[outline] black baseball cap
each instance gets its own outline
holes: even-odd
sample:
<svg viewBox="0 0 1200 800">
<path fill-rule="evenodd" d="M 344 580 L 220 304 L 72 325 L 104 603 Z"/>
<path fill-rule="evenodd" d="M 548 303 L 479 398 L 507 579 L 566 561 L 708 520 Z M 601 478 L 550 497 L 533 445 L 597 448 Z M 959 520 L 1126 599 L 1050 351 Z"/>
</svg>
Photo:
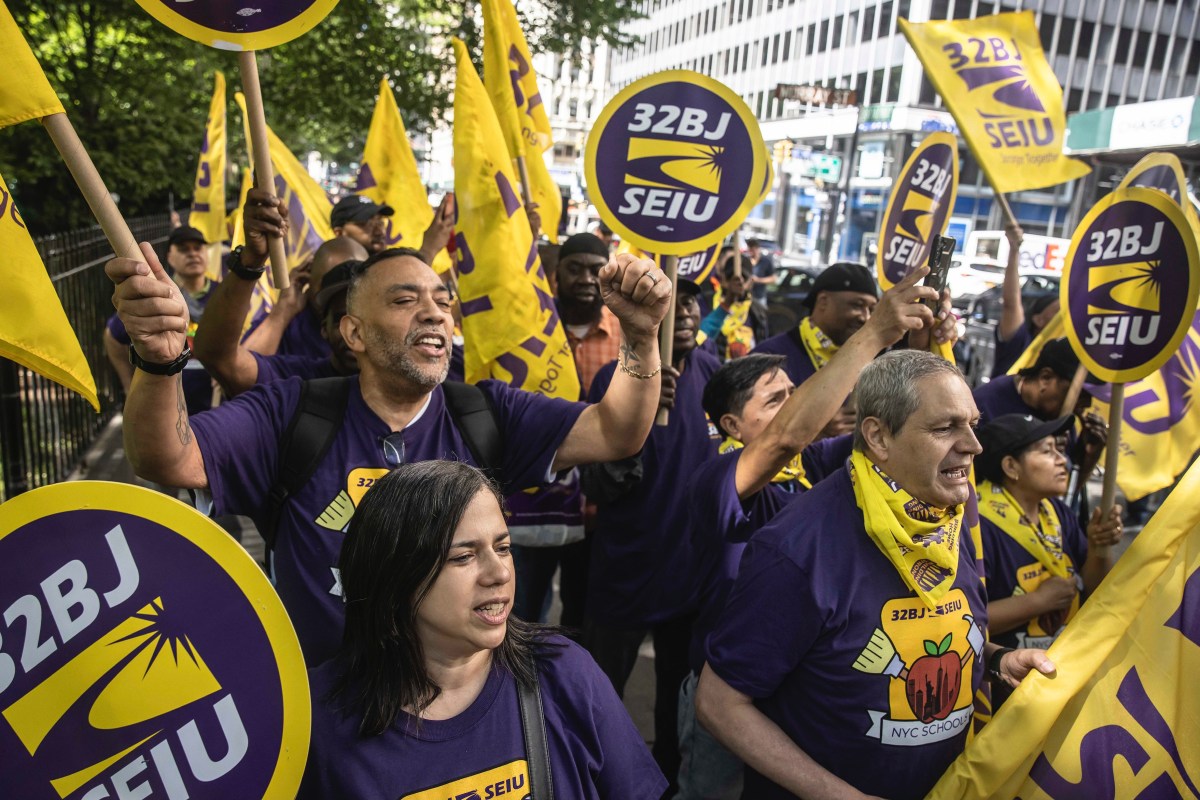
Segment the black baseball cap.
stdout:
<svg viewBox="0 0 1200 800">
<path fill-rule="evenodd" d="M 390 216 L 394 215 L 394 209 L 386 205 L 379 205 L 364 195 L 347 195 L 338 201 L 331 213 L 331 227 L 341 227 L 348 223 L 364 223 L 376 215 Z"/>
<path fill-rule="evenodd" d="M 609 255 L 609 247 L 594 234 L 584 232 L 570 236 L 561 246 L 557 257 L 560 262 L 569 257 L 578 254 L 596 255 L 608 259 Z"/>
<path fill-rule="evenodd" d="M 190 226 L 184 225 L 173 230 L 170 234 L 168 240 L 168 245 L 171 246 L 193 241 L 198 242 L 203 245 L 207 245 L 208 243 L 203 233 L 199 230 Z"/>
<path fill-rule="evenodd" d="M 363 262 L 353 259 L 341 263 L 330 269 L 322 278 L 320 292 L 311 300 L 319 318 L 323 318 L 331 301 L 337 296 L 347 291 L 352 280 L 355 271 Z"/>
<path fill-rule="evenodd" d="M 1021 375 L 1026 377 L 1036 375 L 1044 368 L 1049 368 L 1058 376 L 1068 381 L 1073 379 L 1079 365 L 1080 361 L 1066 337 L 1062 337 L 1047 342 L 1039 354 L 1034 364 L 1019 371 Z M 1101 383 L 1103 382 L 1089 376 L 1088 383 Z"/>
<path fill-rule="evenodd" d="M 675 281 L 675 288 L 677 293 L 695 296 L 700 295 L 702 291 L 701 287 L 696 283 L 690 279 L 677 277 Z"/>
<path fill-rule="evenodd" d="M 838 262 L 828 267 L 817 276 L 808 295 L 803 302 L 804 306 L 811 310 L 814 306 L 818 295 L 821 291 L 833 292 L 848 291 L 879 296 L 879 289 L 871 270 L 862 264 L 850 262 Z"/>
<path fill-rule="evenodd" d="M 1072 427 L 1074 418 L 1070 415 L 1052 420 L 1042 420 L 1032 415 L 1005 414 L 978 428 L 976 435 L 982 447 L 982 453 L 975 458 L 977 472 L 983 477 L 995 481 L 1002 477 L 1000 465 L 1005 456 L 1015 455 L 1028 446 L 1049 436 L 1065 435 Z"/>
</svg>

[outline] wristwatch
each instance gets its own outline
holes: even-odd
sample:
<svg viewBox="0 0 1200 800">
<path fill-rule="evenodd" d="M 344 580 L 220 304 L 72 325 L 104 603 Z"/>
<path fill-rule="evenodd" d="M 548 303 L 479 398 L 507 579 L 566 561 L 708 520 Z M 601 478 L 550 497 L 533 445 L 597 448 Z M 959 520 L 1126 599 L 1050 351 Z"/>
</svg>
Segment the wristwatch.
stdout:
<svg viewBox="0 0 1200 800">
<path fill-rule="evenodd" d="M 136 368 L 149 374 L 167 376 L 174 375 L 182 371 L 192 356 L 191 343 L 186 343 L 179 356 L 169 363 L 163 364 L 148 362 L 141 358 L 132 344 L 129 347 L 129 361 Z"/>
<path fill-rule="evenodd" d="M 244 245 L 239 245 L 230 252 L 228 267 L 229 271 L 244 280 L 255 282 L 259 280 L 266 270 L 268 265 L 264 264 L 256 268 L 243 265 L 241 259 L 241 255 L 244 249 Z"/>
<path fill-rule="evenodd" d="M 992 655 L 988 662 L 988 671 L 997 678 L 1003 678 L 1001 666 L 1002 658 L 1009 653 L 1014 652 L 1014 648 L 1000 647 Z"/>
</svg>

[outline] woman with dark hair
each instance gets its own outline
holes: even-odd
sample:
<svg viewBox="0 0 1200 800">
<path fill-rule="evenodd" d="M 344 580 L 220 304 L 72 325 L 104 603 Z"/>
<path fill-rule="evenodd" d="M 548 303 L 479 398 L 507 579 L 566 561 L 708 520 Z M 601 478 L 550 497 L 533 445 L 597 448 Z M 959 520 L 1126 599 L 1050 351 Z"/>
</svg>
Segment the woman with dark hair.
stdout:
<svg viewBox="0 0 1200 800">
<path fill-rule="evenodd" d="M 988 595 L 988 627 L 992 641 L 1007 647 L 1047 649 L 1079 608 L 1082 596 L 1094 590 L 1112 567 L 1116 557 L 1114 547 L 1122 538 L 1121 507 L 1116 505 L 1107 516 L 1096 508 L 1084 532 L 1075 515 L 1060 498 L 1067 491 L 1068 475 L 1065 439 L 1074 417 L 1043 421 L 1029 415 L 1010 414 L 1000 416 L 980 428 L 977 433 L 983 451 L 975 460 Z"/>
<path fill-rule="evenodd" d="M 508 531 L 497 490 L 479 470 L 458 462 L 430 461 L 402 465 L 381 479 L 363 496 L 348 531 L 338 562 L 347 618 L 339 655 L 310 672 L 313 711 L 311 751 L 299 797 L 428 800 L 530 797 L 530 763 L 548 763 L 555 798 L 566 799 L 658 800 L 667 785 L 608 680 L 584 650 L 563 637 L 509 616 L 515 589 Z M 543 717 L 530 727 L 544 729 L 545 749 L 527 748 L 521 693 L 539 692 Z"/>
</svg>

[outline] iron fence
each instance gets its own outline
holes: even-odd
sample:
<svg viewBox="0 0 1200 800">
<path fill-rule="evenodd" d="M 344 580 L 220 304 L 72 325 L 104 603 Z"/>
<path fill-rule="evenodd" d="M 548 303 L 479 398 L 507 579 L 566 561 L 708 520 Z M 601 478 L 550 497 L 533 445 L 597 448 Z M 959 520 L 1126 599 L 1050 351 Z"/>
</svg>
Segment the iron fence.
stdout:
<svg viewBox="0 0 1200 800">
<path fill-rule="evenodd" d="M 104 263 L 112 257 L 112 250 L 98 226 L 37 238 L 36 245 L 96 381 L 101 412 L 97 414 L 83 397 L 9 360 L 0 358 L 0 502 L 30 489 L 64 480 L 86 453 L 94 438 L 120 409 L 124 399 L 119 380 L 107 361 L 103 337 L 104 324 L 114 311 L 111 303 L 112 285 L 104 274 Z M 166 214 L 128 220 L 129 226 L 138 241 L 148 241 L 161 248 L 169 233 L 169 219 Z"/>
</svg>

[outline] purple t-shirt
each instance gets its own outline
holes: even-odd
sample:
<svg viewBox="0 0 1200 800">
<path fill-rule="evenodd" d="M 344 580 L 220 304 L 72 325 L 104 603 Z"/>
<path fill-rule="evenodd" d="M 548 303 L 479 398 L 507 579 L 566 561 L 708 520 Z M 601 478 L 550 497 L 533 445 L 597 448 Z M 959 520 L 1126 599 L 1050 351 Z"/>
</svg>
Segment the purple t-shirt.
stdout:
<svg viewBox="0 0 1200 800">
<path fill-rule="evenodd" d="M 1018 586 L 1030 593 L 1044 580 L 1045 569 L 1034 556 L 990 520 L 980 516 L 981 533 L 984 545 L 988 602 L 1010 598 Z M 992 641 L 1007 647 L 1032 647 L 1047 649 L 1066 620 L 1066 611 L 1045 614 L 1004 633 L 993 635 Z M 1087 558 L 1088 549 L 1086 535 L 1081 527 L 1077 516 L 1059 499 L 1050 499 L 1062 527 L 1063 550 L 1075 572 L 1081 569 Z"/>
<path fill-rule="evenodd" d="M 736 469 L 742 449 L 705 462 L 698 467 L 687 488 L 687 504 L 690 528 L 704 553 L 702 572 L 705 576 L 700 594 L 700 610 L 693 628 L 688 663 L 698 676 L 705 661 L 705 640 L 716 625 L 736 576 L 745 545 L 753 533 L 770 522 L 783 508 L 807 490 L 800 482 L 772 483 L 744 502 L 737 495 L 735 479 Z M 839 469 L 849 457 L 852 449 L 852 435 L 846 435 L 811 443 L 802 453 L 807 481 L 814 485 Z"/>
<path fill-rule="evenodd" d="M 717 454 L 717 431 L 709 422 L 700 402 L 705 385 L 721 364 L 714 355 L 694 348 L 685 361 L 667 426 L 654 426 L 642 451 L 643 479 L 616 502 L 599 504 L 591 547 L 587 601 L 589 617 L 604 626 L 637 628 L 670 620 L 695 610 L 701 577 L 698 551 L 687 524 L 684 489 L 693 469 Z M 610 385 L 616 366 L 615 360 L 599 370 L 590 389 L 589 400 L 598 403 Z"/>
<path fill-rule="evenodd" d="M 816 369 L 800 338 L 798 326 L 786 332 L 767 339 L 756 346 L 752 352 L 757 353 L 778 354 L 786 356 L 785 371 L 795 386 L 799 386 L 808 378 L 815 374 Z"/>
<path fill-rule="evenodd" d="M 310 309 L 305 309 L 295 316 L 283 333 L 276 354 L 306 356 L 312 358 L 329 358 L 332 352 L 330 346 L 322 334 L 320 321 Z"/>
<path fill-rule="evenodd" d="M 525 748 L 516 681 L 504 668 L 494 666 L 479 697 L 462 714 L 447 720 L 425 720 L 417 727 L 413 718 L 404 714 L 383 734 L 365 739 L 357 734 L 358 718 L 335 709 L 327 698 L 337 676 L 338 659 L 310 671 L 310 688 L 313 700 L 312 737 L 307 765 L 298 798 L 353 800 L 483 800 L 487 798 L 521 799 L 529 795 Z M 657 800 L 668 785 L 608 680 L 583 648 L 557 635 L 539 648 L 539 679 L 554 795 L 571 800 Z"/>
<path fill-rule="evenodd" d="M 252 352 L 258 366 L 256 384 L 264 384 L 292 377 L 297 377 L 304 380 L 336 376 L 338 373 L 329 357 L 315 358 L 310 356 L 278 354 L 268 356 Z"/>
<path fill-rule="evenodd" d="M 820 765 L 863 792 L 899 800 L 924 797 L 963 748 L 971 721 L 974 693 L 981 682 L 986 603 L 970 537 L 962 536 L 954 585 L 932 614 L 865 531 L 847 469 L 843 469 L 788 505 L 772 523 L 755 534 L 748 545 L 726 608 L 707 645 L 708 666 L 734 689 L 755 699 L 755 705 Z M 767 800 L 793 796 L 748 767 L 743 797 Z"/>
<path fill-rule="evenodd" d="M 309 482 L 289 499 L 281 513 L 273 559 L 276 588 L 289 613 L 309 666 L 315 666 L 331 656 L 341 642 L 343 611 L 336 566 L 345 530 L 361 497 L 376 480 L 388 471 L 380 441 L 392 430 L 364 403 L 357 376 L 352 376 L 344 423 Z M 297 407 L 303 383 L 298 377 L 258 386 L 215 409 L 190 420 L 202 453 L 216 514 L 242 514 L 252 517 L 260 530 L 265 530 L 267 497 L 277 474 L 280 442 Z M 492 381 L 478 383 L 494 408 L 505 443 L 502 471 L 508 486 L 517 489 L 541 485 L 545 481 L 556 452 L 585 406 L 580 403 L 549 399 Z M 431 393 L 428 405 L 403 432 L 405 462 L 447 459 L 475 463 L 447 408 L 440 385 Z"/>
<path fill-rule="evenodd" d="M 980 425 L 984 424 L 1000 416 L 1007 414 L 1031 415 L 1041 420 L 1042 415 L 1026 403 L 1017 391 L 1015 376 L 1003 375 L 973 389 L 973 396 L 980 413 Z"/>
<path fill-rule="evenodd" d="M 999 327 L 994 330 L 994 339 L 995 345 L 993 369 L 990 377 L 994 379 L 1004 375 L 1031 344 L 1033 337 L 1029 325 L 1026 323 L 1021 325 L 1008 341 L 1000 340 Z"/>
</svg>

